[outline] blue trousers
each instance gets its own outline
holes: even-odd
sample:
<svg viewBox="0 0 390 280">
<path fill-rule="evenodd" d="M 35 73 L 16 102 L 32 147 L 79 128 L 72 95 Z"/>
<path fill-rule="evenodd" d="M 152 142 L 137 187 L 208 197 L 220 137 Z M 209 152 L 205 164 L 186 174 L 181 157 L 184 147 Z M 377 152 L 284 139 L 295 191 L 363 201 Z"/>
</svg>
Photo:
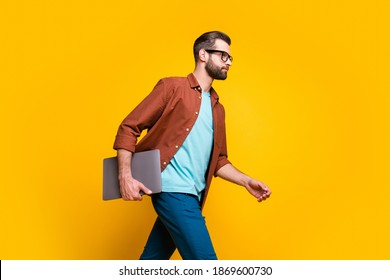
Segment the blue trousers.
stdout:
<svg viewBox="0 0 390 280">
<path fill-rule="evenodd" d="M 158 215 L 140 259 L 143 260 L 168 260 L 177 248 L 183 260 L 216 260 L 217 258 L 204 219 L 201 212 L 201 208 L 197 197 L 193 195 L 181 193 L 174 193 L 165 192 L 152 195 L 152 202 L 155 210 Z"/>
</svg>

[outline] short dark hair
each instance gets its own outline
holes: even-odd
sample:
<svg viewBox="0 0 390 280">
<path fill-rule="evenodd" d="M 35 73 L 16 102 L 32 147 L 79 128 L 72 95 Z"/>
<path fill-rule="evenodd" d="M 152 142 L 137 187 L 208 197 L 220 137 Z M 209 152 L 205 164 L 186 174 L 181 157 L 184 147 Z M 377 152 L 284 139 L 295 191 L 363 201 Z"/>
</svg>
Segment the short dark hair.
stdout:
<svg viewBox="0 0 390 280">
<path fill-rule="evenodd" d="M 194 47 L 193 45 L 193 50 L 195 61 L 196 62 L 198 61 L 199 55 L 199 51 L 202 49 L 210 49 L 214 46 L 216 39 L 220 39 L 224 41 L 229 45 L 231 44 L 231 40 L 229 36 L 226 34 L 222 32 L 218 31 L 211 31 L 203 34 L 195 40 Z"/>
</svg>

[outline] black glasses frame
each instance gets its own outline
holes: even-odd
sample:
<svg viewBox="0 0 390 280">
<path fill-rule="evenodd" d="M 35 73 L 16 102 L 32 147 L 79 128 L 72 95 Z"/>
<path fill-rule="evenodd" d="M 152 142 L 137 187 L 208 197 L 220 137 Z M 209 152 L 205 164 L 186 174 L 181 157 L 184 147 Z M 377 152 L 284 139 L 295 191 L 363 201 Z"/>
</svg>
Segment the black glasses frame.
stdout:
<svg viewBox="0 0 390 280">
<path fill-rule="evenodd" d="M 232 63 L 233 61 L 233 57 L 228 54 L 227 52 L 220 50 L 209 49 L 205 49 L 206 52 L 211 53 L 221 53 L 221 59 L 223 62 L 227 62 L 228 60 L 229 59 Z"/>
</svg>

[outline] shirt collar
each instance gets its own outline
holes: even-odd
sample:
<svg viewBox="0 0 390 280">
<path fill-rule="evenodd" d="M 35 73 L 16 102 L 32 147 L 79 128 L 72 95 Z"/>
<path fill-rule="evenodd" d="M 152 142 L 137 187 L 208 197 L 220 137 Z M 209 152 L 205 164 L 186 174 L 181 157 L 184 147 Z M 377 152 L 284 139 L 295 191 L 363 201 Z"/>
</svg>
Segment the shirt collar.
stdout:
<svg viewBox="0 0 390 280">
<path fill-rule="evenodd" d="M 202 90 L 199 84 L 199 83 L 196 78 L 193 74 L 194 73 L 190 73 L 187 77 L 190 84 L 190 87 L 197 90 L 197 91 L 202 92 Z M 214 98 L 217 102 L 219 99 L 219 97 L 215 90 L 211 87 L 210 90 L 210 96 Z"/>
</svg>

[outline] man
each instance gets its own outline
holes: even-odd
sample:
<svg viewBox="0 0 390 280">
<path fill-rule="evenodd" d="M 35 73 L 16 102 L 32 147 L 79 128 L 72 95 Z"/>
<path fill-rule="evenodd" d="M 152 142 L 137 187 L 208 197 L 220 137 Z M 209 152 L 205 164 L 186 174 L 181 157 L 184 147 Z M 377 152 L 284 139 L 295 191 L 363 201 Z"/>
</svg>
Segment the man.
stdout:
<svg viewBox="0 0 390 280">
<path fill-rule="evenodd" d="M 142 200 L 141 192 L 151 194 L 150 190 L 140 182 L 133 178 L 130 170 L 132 153 L 146 150 L 159 149 L 161 156 L 162 193 L 152 195 L 152 202 L 158 216 L 149 237 L 140 259 L 169 259 L 177 247 L 183 259 L 217 259 L 201 210 L 205 201 L 213 175 L 245 187 L 259 202 L 268 198 L 272 192 L 265 184 L 246 175 L 239 171 L 228 161 L 227 156 L 224 109 L 212 85 L 214 79 L 225 80 L 233 59 L 230 55 L 230 38 L 222 32 L 215 31 L 202 34 L 194 43 L 195 70 L 186 77 L 175 77 L 161 79 L 150 94 L 127 116 L 119 127 L 114 146 L 117 151 L 120 187 L 123 200 Z M 149 131 L 137 145 L 137 139 L 145 128 Z"/>
</svg>

